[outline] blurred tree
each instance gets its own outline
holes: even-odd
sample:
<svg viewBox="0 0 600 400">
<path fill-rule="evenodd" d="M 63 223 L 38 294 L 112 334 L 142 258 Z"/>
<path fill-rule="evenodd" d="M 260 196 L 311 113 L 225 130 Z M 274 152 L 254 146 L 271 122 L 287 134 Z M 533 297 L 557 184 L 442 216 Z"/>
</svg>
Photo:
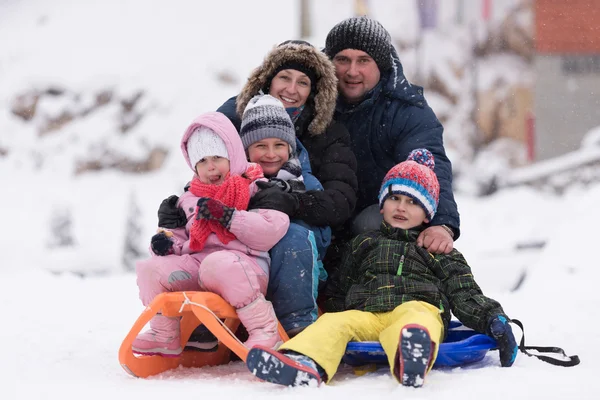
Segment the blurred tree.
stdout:
<svg viewBox="0 0 600 400">
<path fill-rule="evenodd" d="M 135 261 L 141 258 L 145 253 L 139 247 L 141 232 L 141 228 L 139 224 L 141 213 L 134 194 L 131 192 L 129 204 L 129 210 L 125 230 L 124 247 L 122 259 L 122 263 L 125 271 L 135 271 Z"/>
<path fill-rule="evenodd" d="M 367 0 L 355 0 L 354 5 L 354 12 L 355 16 L 368 16 L 369 14 L 369 9 Z"/>
<path fill-rule="evenodd" d="M 312 32 L 311 31 L 310 4 L 309 0 L 300 0 L 300 37 L 305 38 L 310 37 Z"/>
<path fill-rule="evenodd" d="M 72 217 L 70 209 L 66 207 L 56 207 L 52 213 L 50 224 L 50 236 L 47 244 L 49 248 L 66 247 L 73 246 L 75 243 L 72 232 Z"/>
</svg>

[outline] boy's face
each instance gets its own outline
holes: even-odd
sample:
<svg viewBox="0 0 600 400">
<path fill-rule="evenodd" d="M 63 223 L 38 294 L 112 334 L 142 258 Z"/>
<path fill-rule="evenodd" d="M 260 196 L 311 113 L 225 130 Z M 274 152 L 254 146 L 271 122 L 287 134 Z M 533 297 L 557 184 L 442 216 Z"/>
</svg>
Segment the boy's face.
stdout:
<svg viewBox="0 0 600 400">
<path fill-rule="evenodd" d="M 202 183 L 216 185 L 222 184 L 230 170 L 230 163 L 228 159 L 220 156 L 209 156 L 200 160 L 195 166 L 197 175 Z"/>
<path fill-rule="evenodd" d="M 248 156 L 250 162 L 258 163 L 262 167 L 263 171 L 266 176 L 275 176 L 284 164 L 289 160 L 290 152 L 290 147 L 288 143 L 278 138 L 267 138 L 254 143 L 248 147 Z"/>
<path fill-rule="evenodd" d="M 426 217 L 424 209 L 410 197 L 399 194 L 392 194 L 386 199 L 380 212 L 383 216 L 384 221 L 393 227 L 397 228 L 408 229 L 414 228 L 429 221 Z"/>
</svg>

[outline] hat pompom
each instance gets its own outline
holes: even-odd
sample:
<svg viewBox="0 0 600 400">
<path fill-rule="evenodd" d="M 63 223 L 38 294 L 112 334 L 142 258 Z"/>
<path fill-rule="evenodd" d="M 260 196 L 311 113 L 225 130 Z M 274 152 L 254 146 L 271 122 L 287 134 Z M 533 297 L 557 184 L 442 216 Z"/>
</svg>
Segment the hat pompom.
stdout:
<svg viewBox="0 0 600 400">
<path fill-rule="evenodd" d="M 256 107 L 267 106 L 278 108 L 282 108 L 283 106 L 281 102 L 276 98 L 270 95 L 256 95 L 249 101 L 244 111 L 244 115 L 250 110 Z"/>
<path fill-rule="evenodd" d="M 426 166 L 432 170 L 434 170 L 435 164 L 434 158 L 431 152 L 426 149 L 423 148 L 419 149 L 415 149 L 411 151 L 407 158 L 407 161 L 414 161 L 422 165 Z"/>
</svg>

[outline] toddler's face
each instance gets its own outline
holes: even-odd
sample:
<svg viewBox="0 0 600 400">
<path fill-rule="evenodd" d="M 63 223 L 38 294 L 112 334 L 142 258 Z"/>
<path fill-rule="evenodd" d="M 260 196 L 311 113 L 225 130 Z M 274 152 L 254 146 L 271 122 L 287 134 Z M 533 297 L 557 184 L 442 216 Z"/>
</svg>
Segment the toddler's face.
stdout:
<svg viewBox="0 0 600 400">
<path fill-rule="evenodd" d="M 395 228 L 410 229 L 418 226 L 425 222 L 430 222 L 426 217 L 424 209 L 414 200 L 410 197 L 399 194 L 392 194 L 384 202 L 382 209 L 380 211 L 383 215 L 383 219 L 390 225 Z"/>
<path fill-rule="evenodd" d="M 200 160 L 196 165 L 196 172 L 201 182 L 207 184 L 219 185 L 224 181 L 230 169 L 230 163 L 228 159 L 220 156 L 209 156 Z"/>
<path fill-rule="evenodd" d="M 288 143 L 278 138 L 267 138 L 254 143 L 248 147 L 248 156 L 250 162 L 258 163 L 262 168 L 265 176 L 275 176 L 279 171 L 285 162 L 289 161 L 290 151 L 290 147 Z"/>
</svg>

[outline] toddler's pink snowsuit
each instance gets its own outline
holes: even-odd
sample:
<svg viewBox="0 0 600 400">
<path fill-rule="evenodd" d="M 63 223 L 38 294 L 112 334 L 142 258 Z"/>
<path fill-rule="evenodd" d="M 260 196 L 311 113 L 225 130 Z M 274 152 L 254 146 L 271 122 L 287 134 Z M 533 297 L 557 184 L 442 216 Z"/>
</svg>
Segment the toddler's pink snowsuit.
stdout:
<svg viewBox="0 0 600 400">
<path fill-rule="evenodd" d="M 186 227 L 173 229 L 174 254 L 163 256 L 155 255 L 136 264 L 137 281 L 140 291 L 140 300 L 147 306 L 159 293 L 177 291 L 208 291 L 218 294 L 237 309 L 237 314 L 249 333 L 249 338 L 245 345 L 250 348 L 257 344 L 274 347 L 281 341 L 277 331 L 277 320 L 271 303 L 264 299 L 269 277 L 270 258 L 268 252 L 285 234 L 289 226 L 289 217 L 282 212 L 264 209 L 249 211 L 235 210 L 229 230 L 238 238 L 224 245 L 214 233 L 210 234 L 201 252 L 191 252 L 189 233 L 196 216 L 197 197 L 189 191 L 180 196 L 178 204 L 186 213 L 188 220 Z M 181 146 L 185 159 L 194 172 L 187 151 L 187 141 L 196 128 L 203 126 L 211 129 L 225 142 L 230 160 L 230 175 L 240 175 L 246 170 L 248 165 L 242 143 L 234 126 L 222 113 L 213 112 L 197 117 L 187 129 L 182 139 Z M 151 330 L 140 335 L 133 344 L 134 351 L 141 354 L 159 354 L 165 356 L 178 356 L 181 352 L 178 318 L 155 316 L 150 323 Z M 253 182 L 250 187 L 250 196 L 256 193 L 256 186 Z"/>
</svg>

